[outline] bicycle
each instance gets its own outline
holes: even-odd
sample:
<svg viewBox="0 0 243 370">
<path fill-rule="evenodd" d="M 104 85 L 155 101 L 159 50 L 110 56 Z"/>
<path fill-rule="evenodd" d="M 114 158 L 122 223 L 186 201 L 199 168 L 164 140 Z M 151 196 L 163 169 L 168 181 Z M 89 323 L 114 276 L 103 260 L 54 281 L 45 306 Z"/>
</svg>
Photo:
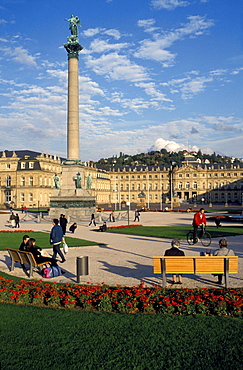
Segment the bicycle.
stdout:
<svg viewBox="0 0 243 370">
<path fill-rule="evenodd" d="M 197 243 L 200 238 L 200 240 L 202 245 L 207 247 L 208 246 L 211 244 L 211 237 L 210 233 L 205 230 L 205 226 L 202 226 L 202 228 L 199 234 L 198 236 L 197 234 L 197 239 L 196 243 L 194 243 L 193 232 L 193 230 L 190 230 L 187 234 L 187 241 L 189 245 L 192 245 Z"/>
</svg>

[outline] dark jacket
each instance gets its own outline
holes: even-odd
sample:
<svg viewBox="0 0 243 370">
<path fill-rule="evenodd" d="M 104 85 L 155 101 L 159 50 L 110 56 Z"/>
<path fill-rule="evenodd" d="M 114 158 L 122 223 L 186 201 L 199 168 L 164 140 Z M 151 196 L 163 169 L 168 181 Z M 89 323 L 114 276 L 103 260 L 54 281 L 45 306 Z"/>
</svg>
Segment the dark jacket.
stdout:
<svg viewBox="0 0 243 370">
<path fill-rule="evenodd" d="M 176 247 L 171 247 L 171 248 L 165 251 L 165 256 L 185 256 L 184 252 L 180 250 Z"/>
<path fill-rule="evenodd" d="M 23 241 L 20 245 L 19 250 L 24 251 L 26 251 L 26 245 Z"/>
<path fill-rule="evenodd" d="M 50 233 L 50 244 L 57 244 L 61 243 L 61 242 L 63 238 L 63 231 L 61 227 L 62 226 L 56 225 L 54 225 Z"/>
</svg>

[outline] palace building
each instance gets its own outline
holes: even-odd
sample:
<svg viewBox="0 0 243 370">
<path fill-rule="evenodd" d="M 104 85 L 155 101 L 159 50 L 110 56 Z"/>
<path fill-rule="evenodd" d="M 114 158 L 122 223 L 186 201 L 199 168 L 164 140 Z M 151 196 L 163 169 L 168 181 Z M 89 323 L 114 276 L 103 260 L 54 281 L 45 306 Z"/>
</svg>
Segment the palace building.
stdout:
<svg viewBox="0 0 243 370">
<path fill-rule="evenodd" d="M 130 166 L 99 168 L 92 164 L 88 163 L 84 166 L 84 174 L 83 185 L 86 189 L 88 175 L 92 177 L 91 194 L 96 197 L 97 206 L 115 209 L 121 209 L 124 204 L 130 204 L 132 209 L 139 206 L 154 209 L 162 209 L 164 203 L 170 203 L 172 198 L 174 205 L 184 202 L 193 203 L 226 203 L 243 204 L 243 163 L 222 163 L 218 164 L 206 163 L 199 163 L 187 159 L 184 163 L 169 165 L 137 166 Z M 0 207 L 11 205 L 15 207 L 48 207 L 54 190 L 54 176 L 56 172 L 61 180 L 62 174 L 62 159 L 55 156 L 26 150 L 6 151 L 0 152 Z"/>
<path fill-rule="evenodd" d="M 27 207 L 38 207 L 40 206 L 49 207 L 49 200 L 53 190 L 54 185 L 53 178 L 55 173 L 61 174 L 61 160 L 59 157 L 27 150 L 11 151 L 6 150 L 0 153 L 0 207 L 11 206 L 16 208 L 24 205 Z"/>
</svg>

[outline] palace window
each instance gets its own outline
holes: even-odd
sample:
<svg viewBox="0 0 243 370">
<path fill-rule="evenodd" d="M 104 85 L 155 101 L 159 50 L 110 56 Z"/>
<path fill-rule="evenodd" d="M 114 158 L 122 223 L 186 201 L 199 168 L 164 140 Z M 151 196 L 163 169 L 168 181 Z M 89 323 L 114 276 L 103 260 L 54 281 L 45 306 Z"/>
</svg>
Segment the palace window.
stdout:
<svg viewBox="0 0 243 370">
<path fill-rule="evenodd" d="M 6 190 L 5 197 L 7 203 L 11 202 L 11 192 L 9 189 L 7 192 Z"/>
<path fill-rule="evenodd" d="M 25 177 L 21 177 L 20 184 L 21 186 L 25 186 Z"/>
<path fill-rule="evenodd" d="M 25 201 L 25 198 L 24 193 L 21 193 L 20 196 L 20 201 L 23 202 Z"/>
<path fill-rule="evenodd" d="M 29 177 L 29 186 L 33 186 L 33 177 L 31 177 L 33 176 Z"/>
<path fill-rule="evenodd" d="M 11 178 L 12 177 L 8 176 L 6 178 L 6 186 L 9 187 L 11 186 Z"/>
</svg>

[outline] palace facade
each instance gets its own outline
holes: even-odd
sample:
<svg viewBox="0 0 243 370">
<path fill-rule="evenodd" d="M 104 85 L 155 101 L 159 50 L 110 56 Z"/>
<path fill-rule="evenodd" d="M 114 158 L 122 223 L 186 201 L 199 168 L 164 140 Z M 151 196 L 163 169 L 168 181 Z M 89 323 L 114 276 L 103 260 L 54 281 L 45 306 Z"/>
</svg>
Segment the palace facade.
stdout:
<svg viewBox="0 0 243 370">
<path fill-rule="evenodd" d="M 83 186 L 86 187 L 88 175 L 92 178 L 91 194 L 95 196 L 98 207 L 108 207 L 114 209 L 121 209 L 124 204 L 129 203 L 132 209 L 141 206 L 153 209 L 162 209 L 164 203 L 170 203 L 172 197 L 174 204 L 181 202 L 225 203 L 243 204 L 243 163 L 201 164 L 194 160 L 171 166 L 164 165 L 144 166 L 131 166 L 99 168 L 89 163 L 84 167 L 84 173 Z M 62 172 L 62 165 L 60 157 L 26 150 L 21 151 L 4 151 L 0 153 L 0 207 L 11 205 L 15 207 L 48 207 L 50 198 L 53 194 L 54 186 L 54 176 L 56 172 L 61 180 Z"/>
<path fill-rule="evenodd" d="M 27 150 L 11 151 L 5 150 L 7 151 L 0 152 L 0 208 L 12 206 L 16 208 L 24 206 L 29 207 L 48 207 L 50 196 L 52 195 L 54 184 L 53 178 L 55 173 L 61 174 L 61 160 L 59 157 Z"/>
</svg>

